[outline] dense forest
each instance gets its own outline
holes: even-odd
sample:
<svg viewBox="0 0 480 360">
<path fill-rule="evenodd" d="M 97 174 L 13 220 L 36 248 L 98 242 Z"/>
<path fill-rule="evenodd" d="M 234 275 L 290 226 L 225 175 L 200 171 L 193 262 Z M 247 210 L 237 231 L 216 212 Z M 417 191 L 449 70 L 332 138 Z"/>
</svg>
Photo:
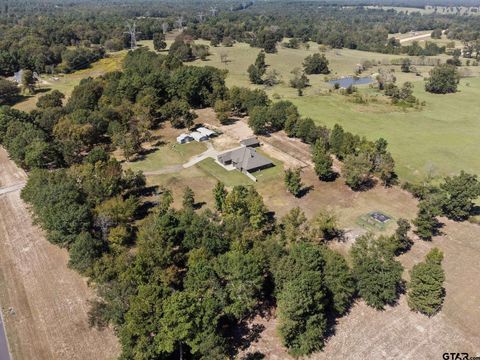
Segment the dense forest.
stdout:
<svg viewBox="0 0 480 360">
<path fill-rule="evenodd" d="M 154 35 L 176 28 L 187 27 L 186 34 L 211 41 L 213 45 L 241 40 L 274 53 L 277 45 L 284 37 L 296 39 L 300 42 L 311 41 L 337 48 L 341 47 L 386 53 L 417 55 L 436 55 L 446 50 L 433 44 L 425 49 L 417 48 L 415 53 L 407 46 L 401 46 L 398 41 L 388 39 L 388 34 L 422 30 L 447 29 L 448 38 L 469 42 L 476 41 L 480 38 L 480 26 L 477 17 L 460 17 L 452 15 L 412 15 L 390 11 L 356 8 L 346 8 L 332 3 L 320 6 L 317 1 L 287 2 L 282 1 L 250 3 L 226 2 L 217 7 L 212 2 L 164 2 L 160 3 L 146 1 L 117 4 L 108 2 L 96 3 L 83 2 L 68 4 L 52 2 L 6 2 L 1 6 L 0 21 L 0 76 L 9 76 L 19 69 L 29 69 L 39 73 L 59 71 L 70 71 L 86 67 L 93 61 L 104 55 L 104 50 L 115 51 L 130 47 L 130 38 L 126 32 L 126 21 L 136 20 L 138 39 L 153 39 Z"/>
</svg>

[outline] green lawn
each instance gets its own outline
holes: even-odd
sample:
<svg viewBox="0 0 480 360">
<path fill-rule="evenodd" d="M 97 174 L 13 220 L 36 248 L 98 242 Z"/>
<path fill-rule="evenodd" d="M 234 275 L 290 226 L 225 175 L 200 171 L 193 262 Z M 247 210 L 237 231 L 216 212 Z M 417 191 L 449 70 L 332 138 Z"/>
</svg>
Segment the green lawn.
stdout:
<svg viewBox="0 0 480 360">
<path fill-rule="evenodd" d="M 228 171 L 216 163 L 212 158 L 208 158 L 197 164 L 196 166 L 200 169 L 207 175 L 216 179 L 222 182 L 227 186 L 246 185 L 252 185 L 255 183 L 244 174 L 236 170 Z"/>
<path fill-rule="evenodd" d="M 337 95 L 318 97 L 309 96 L 291 99 L 299 108 L 303 115 L 312 117 L 317 123 L 331 126 L 338 122 L 348 130 L 371 139 L 382 137 L 388 140 L 390 148 L 397 163 L 397 171 L 402 179 L 418 181 L 428 174 L 443 176 L 458 172 L 462 169 L 480 175 L 480 156 L 478 156 L 478 146 L 480 142 L 480 124 L 478 116 L 480 109 L 480 77 L 462 80 L 459 93 L 443 95 L 428 94 L 424 91 L 422 82 L 415 82 L 415 95 L 421 100 L 426 101 L 426 105 L 422 111 L 405 111 L 371 112 L 345 100 L 343 96 Z"/>
<path fill-rule="evenodd" d="M 161 146 L 154 151 L 146 155 L 145 158 L 123 164 L 125 168 L 129 168 L 135 171 L 139 171 L 140 170 L 146 172 L 158 170 L 173 165 L 180 165 L 188 161 L 190 158 L 203 152 L 207 149 L 205 144 L 194 141 L 186 144 L 168 143 Z"/>
<path fill-rule="evenodd" d="M 255 172 L 252 174 L 256 177 L 259 187 L 268 188 L 272 190 L 275 186 L 274 183 L 279 183 L 283 185 L 284 171 L 284 167 L 282 162 L 278 160 L 273 159 L 260 149 L 257 149 L 258 152 L 268 158 L 273 162 L 274 166 L 266 169 Z"/>
</svg>

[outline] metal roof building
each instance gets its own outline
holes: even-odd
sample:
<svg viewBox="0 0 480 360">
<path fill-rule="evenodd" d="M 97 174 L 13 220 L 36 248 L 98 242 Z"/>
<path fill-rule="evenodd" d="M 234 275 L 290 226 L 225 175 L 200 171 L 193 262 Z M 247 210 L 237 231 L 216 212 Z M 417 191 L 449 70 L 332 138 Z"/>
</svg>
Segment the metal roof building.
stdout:
<svg viewBox="0 0 480 360">
<path fill-rule="evenodd" d="M 208 140 L 209 138 L 208 136 L 196 131 L 192 132 L 191 131 L 190 135 L 193 139 L 199 142 Z"/>
<path fill-rule="evenodd" d="M 193 138 L 188 134 L 182 133 L 176 138 L 177 142 L 177 143 L 182 144 L 187 143 L 193 140 Z"/>
<path fill-rule="evenodd" d="M 210 137 L 216 134 L 215 132 L 207 128 L 203 127 L 200 127 L 196 129 L 196 131 L 206 136 Z"/>
</svg>

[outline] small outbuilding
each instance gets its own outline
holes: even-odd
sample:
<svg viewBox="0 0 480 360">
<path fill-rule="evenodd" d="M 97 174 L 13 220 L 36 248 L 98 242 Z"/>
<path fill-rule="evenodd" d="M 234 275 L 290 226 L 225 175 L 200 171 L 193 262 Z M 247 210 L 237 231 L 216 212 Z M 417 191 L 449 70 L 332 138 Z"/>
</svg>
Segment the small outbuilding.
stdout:
<svg viewBox="0 0 480 360">
<path fill-rule="evenodd" d="M 190 133 L 190 137 L 192 137 L 194 141 L 200 142 L 208 140 L 209 138 L 208 136 L 197 131 L 195 131 Z"/>
<path fill-rule="evenodd" d="M 260 146 L 260 144 L 259 140 L 255 137 L 251 137 L 240 141 L 240 143 L 242 146 L 249 147 L 256 147 Z"/>
<path fill-rule="evenodd" d="M 215 132 L 205 127 L 200 127 L 196 129 L 196 131 L 210 138 L 216 134 Z"/>
<path fill-rule="evenodd" d="M 369 214 L 371 218 L 380 223 L 383 224 L 387 223 L 391 218 L 385 214 L 380 212 L 372 212 Z"/>
<path fill-rule="evenodd" d="M 176 139 L 178 144 L 184 144 L 189 142 L 193 140 L 193 139 L 189 134 L 181 133 Z"/>
</svg>

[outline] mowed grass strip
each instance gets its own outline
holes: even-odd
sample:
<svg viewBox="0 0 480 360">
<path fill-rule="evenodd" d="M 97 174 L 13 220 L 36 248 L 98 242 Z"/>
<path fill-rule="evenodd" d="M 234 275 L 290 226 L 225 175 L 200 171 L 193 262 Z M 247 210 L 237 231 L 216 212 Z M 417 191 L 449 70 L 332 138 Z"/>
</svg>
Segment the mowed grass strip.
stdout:
<svg viewBox="0 0 480 360">
<path fill-rule="evenodd" d="M 129 168 L 135 171 L 139 171 L 148 172 L 160 170 L 166 167 L 174 165 L 181 165 L 194 156 L 200 154 L 206 150 L 207 148 L 205 144 L 194 141 L 186 144 L 168 143 L 161 146 L 156 149 L 152 149 L 153 151 L 144 156 L 144 157 L 132 162 L 126 162 L 124 165 L 125 168 Z"/>
<path fill-rule="evenodd" d="M 207 175 L 216 179 L 219 181 L 223 182 L 226 186 L 231 187 L 239 185 L 252 185 L 255 183 L 244 174 L 236 170 L 228 171 L 221 166 L 216 163 L 212 158 L 208 158 L 195 165 L 200 169 Z"/>
</svg>

